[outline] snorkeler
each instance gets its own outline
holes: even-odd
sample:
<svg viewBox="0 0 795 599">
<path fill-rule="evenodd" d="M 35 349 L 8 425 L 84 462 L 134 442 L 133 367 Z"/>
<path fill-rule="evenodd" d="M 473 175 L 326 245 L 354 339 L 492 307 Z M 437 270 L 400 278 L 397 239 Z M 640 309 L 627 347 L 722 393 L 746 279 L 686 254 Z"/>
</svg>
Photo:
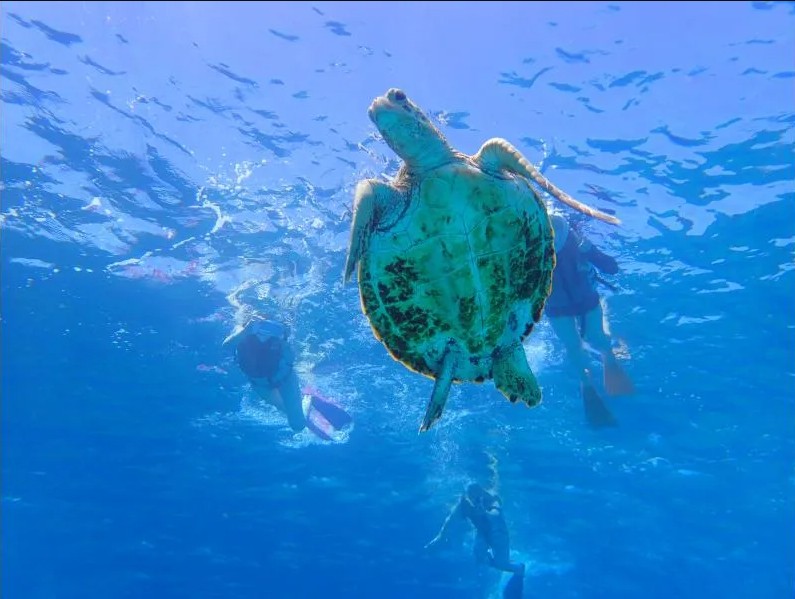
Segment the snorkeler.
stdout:
<svg viewBox="0 0 795 599">
<path fill-rule="evenodd" d="M 516 599 L 522 596 L 525 570 L 525 564 L 510 562 L 510 541 L 509 532 L 502 511 L 502 502 L 496 493 L 491 493 L 477 483 L 471 483 L 446 519 L 440 531 L 424 548 L 429 549 L 446 542 L 450 527 L 462 520 L 468 520 L 475 529 L 476 535 L 473 547 L 473 553 L 477 563 L 488 565 L 495 569 L 513 574 L 502 593 L 505 598 Z"/>
<path fill-rule="evenodd" d="M 321 439 L 330 440 L 328 427 L 339 430 L 352 421 L 352 417 L 340 407 L 310 392 L 310 400 L 304 413 L 303 395 L 297 374 L 294 369 L 295 355 L 288 341 L 288 329 L 279 322 L 254 315 L 241 330 L 235 333 L 225 341 L 237 340 L 236 351 L 237 363 L 260 398 L 286 415 L 291 428 L 298 433 L 306 427 Z"/>
<path fill-rule="evenodd" d="M 620 270 L 615 259 L 602 252 L 588 240 L 571 229 L 566 219 L 554 213 L 551 218 L 555 236 L 556 265 L 553 273 L 552 292 L 545 305 L 545 312 L 556 335 L 565 346 L 569 363 L 580 378 L 582 398 L 587 422 L 596 428 L 616 425 L 615 419 L 597 392 L 592 381 L 589 359 L 583 346 L 584 341 L 600 353 L 602 357 L 604 387 L 607 394 L 613 396 L 634 394 L 633 383 L 620 366 L 613 352 L 611 339 L 605 330 L 603 313 L 599 294 L 596 288 L 594 267 L 607 274 L 615 274 Z"/>
</svg>

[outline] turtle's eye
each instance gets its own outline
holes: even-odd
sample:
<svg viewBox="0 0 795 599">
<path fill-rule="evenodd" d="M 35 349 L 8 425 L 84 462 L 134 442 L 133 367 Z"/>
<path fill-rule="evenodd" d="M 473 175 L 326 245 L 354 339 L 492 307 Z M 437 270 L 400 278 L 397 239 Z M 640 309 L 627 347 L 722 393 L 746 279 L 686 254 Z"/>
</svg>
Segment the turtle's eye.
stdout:
<svg viewBox="0 0 795 599">
<path fill-rule="evenodd" d="M 405 93 L 401 90 L 393 88 L 392 90 L 391 88 L 388 95 L 391 101 L 404 102 L 407 98 Z"/>
</svg>

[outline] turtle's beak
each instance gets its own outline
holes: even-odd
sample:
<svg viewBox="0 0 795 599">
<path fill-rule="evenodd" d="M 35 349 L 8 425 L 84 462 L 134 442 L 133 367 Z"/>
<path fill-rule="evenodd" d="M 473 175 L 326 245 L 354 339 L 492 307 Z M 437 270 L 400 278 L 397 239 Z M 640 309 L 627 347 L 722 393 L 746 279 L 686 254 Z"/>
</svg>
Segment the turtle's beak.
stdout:
<svg viewBox="0 0 795 599">
<path fill-rule="evenodd" d="M 389 109 L 390 103 L 388 99 L 384 96 L 379 96 L 373 100 L 368 110 L 368 115 L 371 120 L 372 121 L 377 124 L 376 119 L 378 114 L 384 112 Z"/>
</svg>

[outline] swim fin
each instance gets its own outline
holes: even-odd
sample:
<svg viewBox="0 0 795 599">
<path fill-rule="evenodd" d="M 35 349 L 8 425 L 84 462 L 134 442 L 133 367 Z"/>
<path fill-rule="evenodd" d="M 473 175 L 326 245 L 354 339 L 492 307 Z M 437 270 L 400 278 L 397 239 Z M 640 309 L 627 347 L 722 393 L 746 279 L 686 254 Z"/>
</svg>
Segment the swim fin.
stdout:
<svg viewBox="0 0 795 599">
<path fill-rule="evenodd" d="M 333 434 L 342 430 L 353 422 L 353 417 L 338 405 L 320 395 L 316 390 L 304 387 L 303 392 L 305 394 L 304 405 L 306 416 L 306 425 L 309 430 L 324 441 L 333 441 Z"/>
<path fill-rule="evenodd" d="M 309 430 L 322 440 L 327 441 L 332 441 L 333 439 L 322 427 L 324 423 L 317 423 L 311 418 L 307 418 L 306 425 L 308 430 Z"/>
<path fill-rule="evenodd" d="M 581 383 L 581 391 L 586 420 L 590 427 L 597 429 L 617 426 L 616 420 L 592 385 L 585 383 Z"/>
<path fill-rule="evenodd" d="M 622 396 L 631 395 L 635 393 L 634 385 L 632 381 L 614 358 L 602 358 L 603 368 L 604 385 L 606 393 L 610 396 Z"/>
<path fill-rule="evenodd" d="M 520 571 L 512 575 L 512 576 L 506 585 L 503 591 L 503 599 L 521 599 L 523 595 L 523 588 L 525 569 L 523 565 Z"/>
<path fill-rule="evenodd" d="M 319 397 L 316 395 L 312 395 L 310 402 L 311 409 L 315 410 L 319 413 L 337 430 L 342 429 L 353 421 L 353 417 L 340 407 L 329 401 Z"/>
</svg>

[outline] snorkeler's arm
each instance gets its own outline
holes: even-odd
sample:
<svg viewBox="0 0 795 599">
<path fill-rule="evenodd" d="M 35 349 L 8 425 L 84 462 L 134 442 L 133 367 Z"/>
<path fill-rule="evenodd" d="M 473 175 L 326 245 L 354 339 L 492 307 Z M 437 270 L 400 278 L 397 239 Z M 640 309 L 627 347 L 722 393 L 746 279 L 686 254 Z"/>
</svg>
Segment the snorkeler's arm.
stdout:
<svg viewBox="0 0 795 599">
<path fill-rule="evenodd" d="M 443 524 L 439 532 L 424 548 L 428 549 L 443 542 L 447 539 L 448 532 L 452 524 L 456 521 L 464 517 L 464 503 L 466 499 L 463 495 L 448 515 Z"/>
<path fill-rule="evenodd" d="M 618 264 L 614 258 L 604 253 L 584 236 L 580 238 L 579 247 L 581 255 L 590 262 L 599 270 L 607 274 L 616 274 L 619 270 Z"/>
</svg>

